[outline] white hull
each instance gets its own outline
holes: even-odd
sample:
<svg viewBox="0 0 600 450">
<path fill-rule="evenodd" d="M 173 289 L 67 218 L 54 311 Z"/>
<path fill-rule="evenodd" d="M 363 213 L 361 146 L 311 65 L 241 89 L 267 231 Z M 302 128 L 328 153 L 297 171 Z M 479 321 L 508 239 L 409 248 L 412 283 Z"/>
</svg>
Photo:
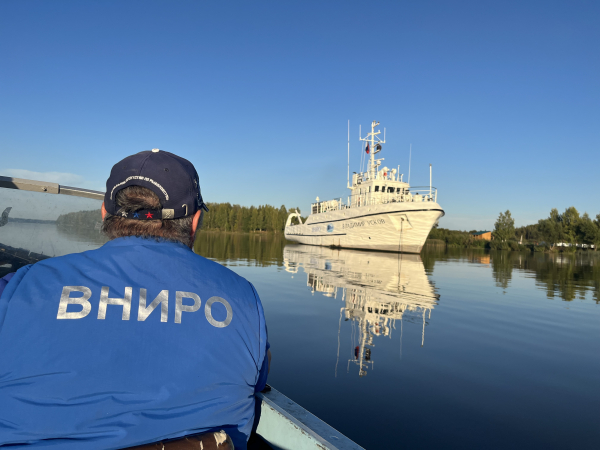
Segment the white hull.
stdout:
<svg viewBox="0 0 600 450">
<path fill-rule="evenodd" d="M 323 246 L 412 253 L 420 253 L 430 231 L 444 213 L 440 205 L 432 201 L 424 202 L 396 202 L 348 208 L 310 215 L 304 224 L 285 226 L 285 236 L 288 240 L 309 245 Z"/>
</svg>

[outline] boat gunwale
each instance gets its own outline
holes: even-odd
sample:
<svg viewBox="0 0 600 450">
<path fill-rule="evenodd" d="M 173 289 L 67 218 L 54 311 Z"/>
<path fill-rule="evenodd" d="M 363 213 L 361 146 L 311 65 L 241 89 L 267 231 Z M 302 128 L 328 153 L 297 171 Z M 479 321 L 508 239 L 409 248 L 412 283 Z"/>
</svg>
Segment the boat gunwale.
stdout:
<svg viewBox="0 0 600 450">
<path fill-rule="evenodd" d="M 364 450 L 364 448 L 357 444 L 346 436 L 274 388 L 256 394 L 257 400 L 261 400 L 261 417 L 256 432 L 264 440 L 275 449 L 297 449 L 312 448 L 324 450 Z M 292 447 L 277 445 L 277 433 L 272 431 L 269 424 L 263 423 L 264 408 L 265 406 L 286 420 L 299 431 L 298 437 L 303 440 L 313 441 L 312 445 L 305 441 L 308 446 Z"/>
</svg>

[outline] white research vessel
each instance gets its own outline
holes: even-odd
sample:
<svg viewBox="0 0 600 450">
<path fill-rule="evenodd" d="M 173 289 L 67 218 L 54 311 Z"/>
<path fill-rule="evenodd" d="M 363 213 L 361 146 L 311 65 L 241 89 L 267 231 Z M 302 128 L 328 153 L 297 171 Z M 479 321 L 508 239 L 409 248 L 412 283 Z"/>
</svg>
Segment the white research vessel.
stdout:
<svg viewBox="0 0 600 450">
<path fill-rule="evenodd" d="M 299 211 L 290 214 L 285 225 L 285 238 L 302 244 L 413 253 L 420 252 L 431 229 L 445 213 L 437 201 L 437 190 L 431 186 L 411 188 L 396 168 L 381 167 L 383 158 L 375 158 L 375 154 L 380 152 L 385 140 L 379 138 L 380 131 L 375 131 L 380 122 L 372 121 L 371 132 L 364 138 L 360 137 L 360 141 L 366 141 L 369 158 L 366 172 L 353 173 L 351 185 L 348 169 L 348 188 L 352 192 L 345 203 L 342 198 L 320 202 L 318 197 L 311 207 L 311 213 L 303 224 Z"/>
</svg>

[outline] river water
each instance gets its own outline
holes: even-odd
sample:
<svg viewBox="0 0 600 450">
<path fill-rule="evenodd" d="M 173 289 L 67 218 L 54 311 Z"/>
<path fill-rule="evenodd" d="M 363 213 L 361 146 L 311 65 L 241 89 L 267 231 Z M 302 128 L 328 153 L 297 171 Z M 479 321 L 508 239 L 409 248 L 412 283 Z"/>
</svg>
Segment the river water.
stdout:
<svg viewBox="0 0 600 450">
<path fill-rule="evenodd" d="M 600 256 L 592 252 L 557 255 L 426 248 L 420 256 L 343 250 L 288 244 L 279 237 L 206 234 L 196 243 L 197 252 L 225 265 L 251 281 L 262 296 L 273 354 L 270 384 L 366 448 L 598 448 L 600 441 L 597 413 L 600 409 Z"/>
<path fill-rule="evenodd" d="M 597 253 L 556 254 L 478 251 L 429 247 L 420 256 L 311 247 L 287 243 L 281 236 L 201 233 L 195 244 L 195 251 L 234 270 L 254 284 L 264 304 L 273 356 L 269 384 L 366 448 L 599 448 L 600 428 L 597 423 L 600 401 L 600 257 Z M 54 224 L 9 223 L 0 229 L 0 242 L 48 255 L 91 249 L 103 244 L 97 230 L 79 234 Z M 15 262 L 0 261 L 6 272 L 17 267 Z"/>
</svg>

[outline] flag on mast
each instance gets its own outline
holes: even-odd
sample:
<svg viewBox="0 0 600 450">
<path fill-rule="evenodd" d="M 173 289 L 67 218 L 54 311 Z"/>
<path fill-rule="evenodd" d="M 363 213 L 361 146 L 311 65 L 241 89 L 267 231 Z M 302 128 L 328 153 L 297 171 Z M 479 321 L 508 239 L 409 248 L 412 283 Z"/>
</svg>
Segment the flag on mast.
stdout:
<svg viewBox="0 0 600 450">
<path fill-rule="evenodd" d="M 368 154 L 370 153 L 369 144 L 368 142 L 366 148 L 366 153 Z"/>
</svg>

